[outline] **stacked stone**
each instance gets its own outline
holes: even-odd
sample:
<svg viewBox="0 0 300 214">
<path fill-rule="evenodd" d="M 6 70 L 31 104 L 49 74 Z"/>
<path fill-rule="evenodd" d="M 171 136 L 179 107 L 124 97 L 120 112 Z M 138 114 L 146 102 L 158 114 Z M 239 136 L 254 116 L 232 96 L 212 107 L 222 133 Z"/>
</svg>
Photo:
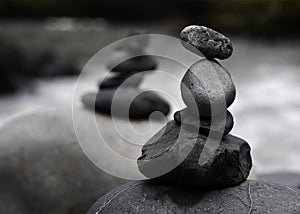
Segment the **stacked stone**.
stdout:
<svg viewBox="0 0 300 214">
<path fill-rule="evenodd" d="M 151 179 L 146 181 L 132 182 L 117 188 L 99 199 L 90 209 L 88 213 L 92 214 L 109 213 L 204 213 L 210 214 L 219 213 L 300 213 L 299 199 L 300 195 L 300 190 L 259 181 L 245 181 L 252 166 L 249 145 L 244 140 L 228 134 L 233 126 L 233 117 L 226 109 L 233 102 L 235 95 L 235 89 L 229 74 L 214 58 L 224 59 L 229 58 L 232 52 L 232 46 L 229 39 L 217 32 L 202 26 L 189 26 L 182 31 L 181 38 L 188 49 L 197 52 L 195 48 L 201 51 L 206 58 L 195 63 L 186 73 L 182 81 L 190 93 L 182 89 L 182 96 L 188 108 L 175 113 L 174 120 L 169 123 L 142 147 L 142 154 L 138 160 L 138 165 L 140 172 Z M 207 102 L 207 92 L 215 108 L 224 95 L 219 95 L 219 90 L 215 90 L 216 80 L 209 75 L 204 78 L 212 87 L 207 86 L 204 91 L 197 79 L 212 68 L 216 71 L 208 71 L 217 73 L 225 93 L 226 103 L 225 109 L 219 111 L 211 108 Z M 209 139 L 211 131 L 214 137 L 221 136 L 221 140 L 217 144 L 216 150 L 205 151 L 204 146 Z M 197 112 L 192 104 L 190 94 L 195 98 Z M 207 159 L 200 161 L 200 153 L 206 153 Z M 165 169 L 174 167 L 166 173 Z M 199 114 L 201 122 L 196 119 Z M 227 122 L 222 121 L 225 117 Z"/>
<path fill-rule="evenodd" d="M 107 67 L 110 71 L 109 76 L 99 83 L 99 89 L 111 88 L 115 88 L 119 87 L 122 83 L 130 77 L 130 80 L 123 83 L 127 86 L 132 87 L 138 87 L 142 81 L 144 75 L 146 71 L 154 71 L 157 67 L 157 62 L 153 57 L 146 54 L 146 49 L 149 44 L 149 38 L 145 35 L 141 37 L 130 38 L 125 42 L 118 47 L 113 54 L 111 60 L 108 62 Z M 143 31 L 132 31 L 128 33 L 128 37 L 137 35 L 145 34 L 147 33 Z M 144 74 L 141 75 L 134 75 L 141 72 Z M 130 58 L 135 55 L 137 57 Z"/>
<path fill-rule="evenodd" d="M 231 130 L 233 126 L 233 118 L 230 112 L 226 110 L 234 101 L 236 92 L 234 84 L 228 71 L 213 58 L 224 59 L 231 57 L 233 49 L 230 39 L 219 33 L 206 27 L 193 25 L 183 29 L 180 35 L 184 47 L 196 53 L 202 53 L 205 57 L 192 65 L 185 74 L 182 80 L 181 89 L 183 100 L 188 107 L 174 114 L 174 120 L 169 122 L 159 133 L 143 146 L 142 150 L 142 154 L 138 160 L 138 165 L 140 170 L 146 177 L 151 178 L 157 177 L 155 181 L 166 184 L 170 184 L 184 186 L 194 186 L 199 188 L 208 189 L 220 188 L 237 185 L 246 180 L 252 166 L 250 151 L 250 147 L 247 142 L 237 137 L 228 134 Z M 215 149 L 205 144 L 208 140 L 208 136 L 215 138 Z M 203 157 L 206 157 L 206 161 L 200 162 L 201 152 Z M 180 136 L 181 128 L 184 133 Z M 176 167 L 174 163 L 180 163 Z M 168 168 L 169 172 L 165 173 Z M 214 109 L 210 107 L 214 105 Z"/>
<path fill-rule="evenodd" d="M 99 89 L 98 93 L 88 93 L 83 96 L 82 100 L 85 106 L 98 112 L 110 115 L 112 114 L 112 106 L 113 98 L 119 111 L 116 111 L 114 116 L 126 118 L 128 117 L 132 119 L 148 119 L 152 112 L 158 111 L 165 115 L 169 114 L 170 108 L 168 103 L 154 92 L 144 91 L 138 88 L 143 79 L 144 76 L 157 68 L 157 62 L 153 56 L 147 55 L 146 51 L 145 51 L 149 44 L 149 39 L 145 33 L 147 32 L 139 31 L 132 31 L 128 34 L 129 38 L 116 49 L 112 56 L 111 60 L 107 63 L 107 67 L 110 71 L 109 75 L 104 80 L 99 83 Z M 126 110 L 128 105 L 130 104 L 129 112 Z M 141 36 L 131 37 L 131 36 L 144 34 Z M 116 90 L 118 89 L 117 95 L 115 98 Z"/>
</svg>

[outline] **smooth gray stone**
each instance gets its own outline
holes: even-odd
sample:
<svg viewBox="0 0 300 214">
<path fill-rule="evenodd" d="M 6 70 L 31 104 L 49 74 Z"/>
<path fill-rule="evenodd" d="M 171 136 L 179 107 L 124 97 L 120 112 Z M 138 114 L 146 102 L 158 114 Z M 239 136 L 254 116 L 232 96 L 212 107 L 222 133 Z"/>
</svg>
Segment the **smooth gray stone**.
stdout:
<svg viewBox="0 0 300 214">
<path fill-rule="evenodd" d="M 169 104 L 162 98 L 156 94 L 150 91 L 143 91 L 133 88 L 123 87 L 118 90 L 118 94 L 119 95 L 115 96 L 116 89 L 107 89 L 101 90 L 97 93 L 89 93 L 85 94 L 82 98 L 83 103 L 87 108 L 92 109 L 100 113 L 111 115 L 112 109 L 112 104 L 113 98 L 115 101 L 115 108 L 119 111 L 116 111 L 114 116 L 135 119 L 148 119 L 151 114 L 156 111 L 160 112 L 164 115 L 168 115 L 170 110 Z M 129 104 L 129 112 L 125 109 Z"/>
<path fill-rule="evenodd" d="M 142 153 L 138 160 L 139 171 L 148 178 L 155 178 L 158 182 L 184 186 L 193 186 L 204 189 L 210 189 L 219 188 L 237 185 L 245 181 L 249 174 L 252 164 L 250 152 L 250 147 L 247 142 L 237 137 L 230 135 L 224 136 L 221 142 L 217 142 L 216 149 L 212 154 L 210 146 L 208 151 L 204 151 L 204 146 L 207 141 L 207 137 L 197 133 L 195 136 L 195 130 L 188 129 L 181 130 L 181 126 L 174 121 L 171 121 L 142 147 Z M 200 154 L 209 158 L 204 162 L 199 162 Z M 182 138 L 178 133 L 182 132 Z M 166 169 L 172 170 L 166 173 Z M 176 163 L 180 165 L 175 166 Z"/>
<path fill-rule="evenodd" d="M 233 102 L 235 98 L 236 94 L 236 90 L 230 74 L 230 73 L 215 60 L 202 59 L 197 62 L 191 66 L 184 76 L 182 80 L 181 88 L 182 98 L 188 108 L 193 109 L 190 111 L 195 111 L 198 107 L 199 114 L 206 117 L 211 117 L 212 113 L 216 115 L 226 111 L 226 110 Z M 214 108 L 214 112 L 212 112 L 211 106 L 215 107 Z"/>
<path fill-rule="evenodd" d="M 85 213 L 92 205 L 99 196 L 126 182 L 125 180 L 117 178 L 106 173 L 95 166 L 83 152 L 76 136 L 73 124 L 71 109 L 57 108 L 59 109 L 40 111 L 17 117 L 6 123 L 0 128 L 0 213 L 55 213 L 59 214 L 74 213 Z M 86 138 L 91 140 L 86 123 L 83 116 L 82 123 L 82 132 L 86 132 Z M 88 112 L 82 111 L 84 117 Z"/>
<path fill-rule="evenodd" d="M 214 119 L 215 122 L 214 125 L 211 125 L 211 118 L 207 117 L 200 117 L 199 119 L 199 115 L 196 116 L 190 112 L 189 112 L 187 108 L 183 109 L 183 110 L 175 112 L 174 117 L 174 119 L 177 123 L 182 124 L 186 124 L 184 125 L 199 127 L 199 133 L 206 135 L 208 135 L 210 131 L 211 132 L 218 133 L 222 133 L 222 135 L 226 135 L 227 134 L 232 130 L 234 123 L 233 117 L 231 113 L 227 111 L 225 119 L 226 119 L 226 122 L 222 121 L 224 118 L 217 116 Z"/>
<path fill-rule="evenodd" d="M 253 181 L 251 180 L 234 187 L 205 192 L 194 188 L 190 189 L 173 186 L 162 185 L 149 182 L 131 182 L 115 189 L 99 199 L 89 210 L 87 214 L 134 213 L 170 213 L 183 214 L 190 213 L 213 214 L 219 213 L 226 214 L 245 214 L 249 213 L 256 214 L 266 213 L 283 214 L 293 214 L 300 213 L 300 190 L 260 181 Z"/>
<path fill-rule="evenodd" d="M 205 57 L 210 59 L 214 58 L 225 59 L 229 58 L 232 54 L 233 48 L 232 44 L 229 38 L 218 32 L 204 26 L 192 25 L 184 28 L 180 33 L 180 37 L 184 42 L 182 43 L 187 49 L 197 53 L 196 49 L 202 53 Z"/>
</svg>

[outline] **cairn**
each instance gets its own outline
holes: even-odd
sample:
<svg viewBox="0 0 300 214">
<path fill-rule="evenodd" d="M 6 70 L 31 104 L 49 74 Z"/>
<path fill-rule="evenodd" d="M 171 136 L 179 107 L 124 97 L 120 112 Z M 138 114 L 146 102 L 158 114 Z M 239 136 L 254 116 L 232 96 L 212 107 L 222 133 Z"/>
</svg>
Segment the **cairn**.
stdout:
<svg viewBox="0 0 300 214">
<path fill-rule="evenodd" d="M 229 107 L 234 101 L 236 92 L 234 84 L 228 71 L 220 64 L 214 58 L 225 59 L 231 56 L 233 49 L 230 39 L 219 33 L 206 27 L 193 25 L 184 28 L 180 35 L 184 47 L 196 53 L 200 51 L 205 57 L 192 65 L 185 74 L 182 80 L 181 88 L 182 98 L 188 107 L 174 114 L 174 120 L 170 121 L 167 125 L 143 146 L 142 150 L 142 154 L 138 160 L 139 171 L 147 177 L 150 178 L 158 177 L 153 180 L 163 183 L 184 186 L 194 186 L 205 189 L 221 188 L 238 185 L 246 180 L 252 166 L 250 151 L 250 147 L 247 142 L 239 138 L 229 134 L 233 126 L 233 118 L 230 112 L 223 109 Z M 208 136 L 213 137 L 219 136 L 220 141 L 216 142 L 212 139 L 216 146 L 215 150 L 207 145 Z M 207 160 L 200 162 L 201 153 Z M 182 127 L 183 134 L 179 135 Z M 168 168 L 169 172 L 165 173 Z"/>
<path fill-rule="evenodd" d="M 109 69 L 110 73 L 104 80 L 99 82 L 99 89 L 98 93 L 88 93 L 83 96 L 82 100 L 85 106 L 98 112 L 110 115 L 112 114 L 112 103 L 115 98 L 116 107 L 119 109 L 115 112 L 114 116 L 126 118 L 128 116 L 132 119 L 148 119 L 152 112 L 158 111 L 166 115 L 168 115 L 170 108 L 169 104 L 162 98 L 155 93 L 150 91 L 144 91 L 138 88 L 146 74 L 156 69 L 158 64 L 153 56 L 147 55 L 146 50 L 149 44 L 149 38 L 144 31 L 132 31 L 128 33 L 129 38 L 116 49 L 106 67 Z M 129 112 L 125 110 L 128 105 L 130 105 Z M 140 35 L 143 34 L 143 36 L 132 37 L 130 36 Z M 118 91 L 117 96 L 115 96 L 117 89 Z"/>
</svg>

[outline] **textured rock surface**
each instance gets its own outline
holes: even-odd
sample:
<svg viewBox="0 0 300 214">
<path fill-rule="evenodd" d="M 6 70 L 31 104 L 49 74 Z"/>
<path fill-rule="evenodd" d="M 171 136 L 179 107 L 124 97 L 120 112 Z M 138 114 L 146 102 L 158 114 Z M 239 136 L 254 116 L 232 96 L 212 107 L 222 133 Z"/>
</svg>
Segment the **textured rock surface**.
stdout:
<svg viewBox="0 0 300 214">
<path fill-rule="evenodd" d="M 180 124 L 184 124 L 190 126 L 195 126 L 200 128 L 199 133 L 206 135 L 210 132 L 221 133 L 224 135 L 228 134 L 231 130 L 233 128 L 234 122 L 232 114 L 228 111 L 227 110 L 226 117 L 215 116 L 217 117 L 214 120 L 214 125 L 211 125 L 211 118 L 205 117 L 200 117 L 199 119 L 199 115 L 196 116 L 189 112 L 187 108 L 184 109 L 176 112 L 175 112 L 174 116 L 174 120 L 178 123 Z M 222 121 L 226 118 L 226 122 Z"/>
<path fill-rule="evenodd" d="M 211 117 L 211 104 L 214 108 L 214 115 L 224 111 L 228 107 L 232 104 L 235 98 L 236 94 L 236 90 L 233 82 L 231 76 L 225 68 L 220 65 L 217 61 L 213 60 L 202 59 L 191 66 L 182 79 L 181 90 L 183 100 L 187 106 L 191 109 L 199 109 L 199 114 L 207 117 Z"/>
<path fill-rule="evenodd" d="M 159 96 L 152 92 L 148 91 L 144 92 L 140 90 L 131 88 L 121 88 L 118 93 L 118 95 L 114 98 L 115 93 L 115 89 L 108 89 L 99 91 L 98 94 L 94 93 L 89 93 L 84 95 L 82 99 L 85 106 L 89 108 L 94 109 L 99 112 L 107 114 L 111 114 L 111 110 L 112 100 L 114 99 L 115 103 L 114 108 L 118 111 L 115 111 L 115 116 L 124 117 L 128 117 L 137 119 L 142 118 L 140 119 L 148 118 L 153 112 L 158 111 L 166 115 L 169 113 L 170 109 L 169 104 L 163 99 Z M 126 107 L 130 103 L 129 116 Z"/>
<path fill-rule="evenodd" d="M 247 142 L 239 138 L 229 135 L 224 136 L 214 153 L 210 154 L 204 151 L 203 148 L 208 138 L 203 135 L 196 135 L 188 129 L 182 131 L 183 135 L 176 143 L 180 130 L 180 126 L 174 121 L 170 121 L 167 125 L 143 146 L 142 150 L 142 154 L 138 160 L 139 169 L 147 178 L 152 178 L 160 174 L 164 175 L 154 179 L 163 183 L 180 185 L 184 186 L 188 186 L 192 185 L 201 188 L 217 188 L 237 185 L 246 180 L 252 166 L 250 151 L 250 147 Z M 165 169 L 169 169 L 170 166 L 174 166 L 174 163 L 179 163 L 179 165 L 165 175 Z M 204 162 L 199 161 L 201 154 L 210 157 Z"/>
<path fill-rule="evenodd" d="M 186 48 L 194 52 L 195 48 L 202 53 L 205 57 L 210 58 L 215 58 L 224 59 L 228 58 L 232 55 L 233 49 L 232 43 L 229 38 L 225 36 L 218 32 L 204 26 L 191 25 L 183 29 L 180 34 L 180 38 L 184 41 L 183 44 Z"/>
<path fill-rule="evenodd" d="M 88 213 L 90 214 L 111 213 L 174 213 L 178 214 L 195 213 L 213 214 L 220 213 L 228 214 L 263 213 L 274 213 L 279 214 L 283 213 L 290 214 L 300 213 L 300 190 L 259 181 L 247 181 L 238 186 L 220 190 L 205 192 L 198 190 L 194 188 L 190 189 L 161 185 L 145 182 L 134 182 L 126 184 L 112 191 L 101 198 L 92 206 Z"/>
<path fill-rule="evenodd" d="M 13 119 L 0 128 L 0 213 L 85 213 L 99 196 L 104 194 L 121 184 L 125 183 L 125 180 L 119 179 L 107 174 L 96 167 L 85 155 L 81 149 L 76 137 L 73 125 L 71 110 L 59 109 L 52 110 L 33 113 Z M 90 125 L 85 124 L 83 119 L 81 129 L 88 129 L 83 131 L 88 139 L 92 139 L 88 131 Z M 116 137 L 110 136 L 111 139 L 119 139 Z M 110 135 L 109 130 L 105 134 Z"/>
</svg>

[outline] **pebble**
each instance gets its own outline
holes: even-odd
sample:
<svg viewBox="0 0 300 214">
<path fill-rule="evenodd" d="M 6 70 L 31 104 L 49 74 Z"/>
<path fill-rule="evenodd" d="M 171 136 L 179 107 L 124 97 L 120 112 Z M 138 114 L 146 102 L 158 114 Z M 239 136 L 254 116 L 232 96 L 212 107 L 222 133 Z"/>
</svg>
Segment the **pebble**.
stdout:
<svg viewBox="0 0 300 214">
<path fill-rule="evenodd" d="M 211 58 L 225 59 L 229 58 L 232 54 L 233 48 L 232 44 L 229 38 L 218 32 L 204 26 L 193 25 L 186 27 L 181 31 L 180 36 L 181 40 L 185 42 L 181 43 L 189 50 L 203 54 L 206 58 L 213 59 Z"/>
</svg>

